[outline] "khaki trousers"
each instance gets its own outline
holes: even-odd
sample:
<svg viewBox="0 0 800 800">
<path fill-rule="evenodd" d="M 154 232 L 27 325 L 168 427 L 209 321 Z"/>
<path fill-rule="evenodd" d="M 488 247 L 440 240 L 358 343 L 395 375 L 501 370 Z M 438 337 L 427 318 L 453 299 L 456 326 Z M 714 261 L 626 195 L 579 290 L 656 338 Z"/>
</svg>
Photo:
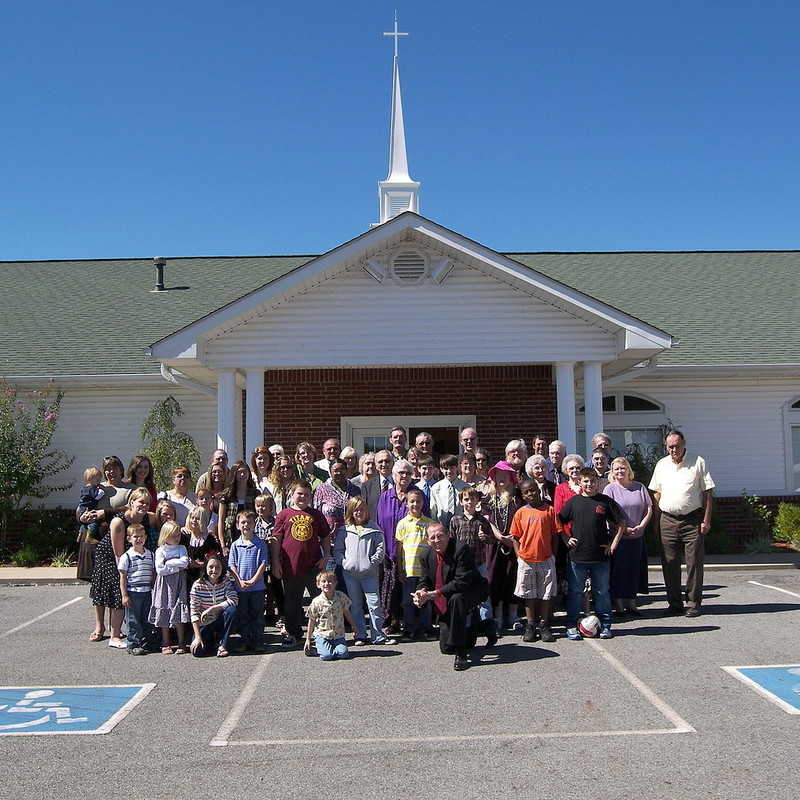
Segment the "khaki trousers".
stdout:
<svg viewBox="0 0 800 800">
<path fill-rule="evenodd" d="M 681 591 L 681 561 L 685 558 L 687 572 L 686 593 L 689 605 L 699 607 L 702 602 L 704 551 L 704 535 L 699 531 L 703 516 L 703 509 L 699 508 L 689 514 L 678 517 L 661 512 L 660 519 L 660 533 L 662 548 L 662 568 L 669 607 L 678 608 L 683 606 Z"/>
</svg>

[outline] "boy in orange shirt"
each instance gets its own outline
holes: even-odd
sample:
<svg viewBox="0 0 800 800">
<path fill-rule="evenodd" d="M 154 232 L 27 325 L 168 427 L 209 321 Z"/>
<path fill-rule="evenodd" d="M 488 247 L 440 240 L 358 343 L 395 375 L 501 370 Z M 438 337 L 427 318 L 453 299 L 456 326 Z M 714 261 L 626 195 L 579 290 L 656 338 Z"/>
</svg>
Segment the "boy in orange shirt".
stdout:
<svg viewBox="0 0 800 800">
<path fill-rule="evenodd" d="M 523 636 L 524 642 L 533 642 L 540 638 L 544 642 L 553 642 L 555 638 L 550 627 L 550 605 L 557 586 L 553 543 L 559 527 L 554 510 L 542 500 L 536 481 L 526 480 L 520 484 L 520 490 L 526 505 L 519 509 L 514 516 L 509 533 L 513 538 L 513 544 L 518 560 L 516 595 L 524 600 L 527 622 Z"/>
</svg>

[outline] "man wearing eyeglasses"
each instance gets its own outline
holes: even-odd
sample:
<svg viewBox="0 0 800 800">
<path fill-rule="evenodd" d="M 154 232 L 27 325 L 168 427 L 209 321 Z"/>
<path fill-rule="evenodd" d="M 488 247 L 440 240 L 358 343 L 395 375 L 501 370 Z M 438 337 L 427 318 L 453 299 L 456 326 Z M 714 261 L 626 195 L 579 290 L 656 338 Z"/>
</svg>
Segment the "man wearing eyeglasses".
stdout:
<svg viewBox="0 0 800 800">
<path fill-rule="evenodd" d="M 476 430 L 471 427 L 465 427 L 460 434 L 460 444 L 462 453 L 471 452 L 473 453 L 478 446 L 478 436 Z"/>
<path fill-rule="evenodd" d="M 712 492 L 715 485 L 701 456 L 687 455 L 685 438 L 682 432 L 673 429 L 666 436 L 665 443 L 668 454 L 657 462 L 649 487 L 655 494 L 656 506 L 660 511 L 659 523 L 662 548 L 662 567 L 668 602 L 667 615 L 683 615 L 684 609 L 681 594 L 681 560 L 685 558 L 687 574 L 686 591 L 688 606 L 685 611 L 686 617 L 699 617 L 702 599 L 704 552 L 704 540 L 711 528 Z"/>
<path fill-rule="evenodd" d="M 374 522 L 378 502 L 381 494 L 393 486 L 392 470 L 395 460 L 389 450 L 383 450 L 375 453 L 376 474 L 361 486 L 361 495 L 367 504 L 370 513 L 370 517 Z"/>
</svg>

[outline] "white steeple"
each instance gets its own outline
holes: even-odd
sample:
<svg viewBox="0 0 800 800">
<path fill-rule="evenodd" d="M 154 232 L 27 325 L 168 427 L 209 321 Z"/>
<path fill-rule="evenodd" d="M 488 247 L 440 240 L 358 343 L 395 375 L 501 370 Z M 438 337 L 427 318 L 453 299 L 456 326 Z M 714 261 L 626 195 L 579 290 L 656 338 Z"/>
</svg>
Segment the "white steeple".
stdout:
<svg viewBox="0 0 800 800">
<path fill-rule="evenodd" d="M 409 35 L 398 31 L 398 20 L 395 12 L 394 31 L 383 34 L 394 37 L 393 79 L 388 174 L 385 180 L 379 182 L 379 225 L 407 210 L 418 212 L 420 183 L 413 180 L 409 175 L 406 149 L 404 123 L 399 72 L 399 62 L 398 47 L 399 37 Z"/>
</svg>

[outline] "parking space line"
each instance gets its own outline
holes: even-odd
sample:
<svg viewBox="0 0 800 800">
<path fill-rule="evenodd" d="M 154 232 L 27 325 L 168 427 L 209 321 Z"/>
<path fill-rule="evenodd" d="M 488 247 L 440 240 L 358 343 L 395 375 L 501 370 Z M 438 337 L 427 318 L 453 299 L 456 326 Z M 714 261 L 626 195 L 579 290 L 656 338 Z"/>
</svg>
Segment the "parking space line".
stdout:
<svg viewBox="0 0 800 800">
<path fill-rule="evenodd" d="M 209 743 L 210 746 L 227 746 L 231 735 L 236 727 L 254 694 L 273 655 L 270 653 L 262 657 L 238 697 L 233 706 L 214 737 Z"/>
<path fill-rule="evenodd" d="M 231 710 L 209 745 L 218 747 L 231 745 L 248 746 L 347 744 L 386 744 L 496 741 L 575 738 L 642 736 L 696 733 L 696 729 L 685 720 L 629 669 L 597 642 L 586 639 L 588 644 L 649 702 L 674 727 L 658 729 L 552 732 L 522 732 L 429 736 L 410 736 L 315 738 L 282 738 L 235 740 L 231 737 L 252 698 L 273 654 L 265 655 L 254 670 Z"/>
<path fill-rule="evenodd" d="M 664 701 L 648 686 L 604 647 L 592 639 L 587 639 L 587 643 L 597 652 L 627 681 L 670 722 L 675 726 L 672 732 L 677 733 L 692 733 L 697 731 L 670 706 Z"/>
<path fill-rule="evenodd" d="M 762 587 L 772 589 L 779 592 L 792 596 L 796 598 L 800 598 L 800 594 L 791 591 L 783 588 L 766 584 L 761 583 L 757 581 L 749 580 L 748 583 Z"/>
<path fill-rule="evenodd" d="M 788 713 L 794 715 L 800 715 L 800 709 L 786 702 L 771 692 L 749 677 L 741 673 L 740 670 L 745 669 L 786 668 L 790 668 L 795 666 L 794 664 L 786 665 L 775 665 L 727 666 L 721 667 L 724 671 L 752 689 L 761 696 Z"/>
<path fill-rule="evenodd" d="M 1 634 L 0 635 L 0 639 L 6 638 L 12 634 L 29 626 L 65 608 L 84 599 L 81 595 L 56 607 Z"/>
</svg>

